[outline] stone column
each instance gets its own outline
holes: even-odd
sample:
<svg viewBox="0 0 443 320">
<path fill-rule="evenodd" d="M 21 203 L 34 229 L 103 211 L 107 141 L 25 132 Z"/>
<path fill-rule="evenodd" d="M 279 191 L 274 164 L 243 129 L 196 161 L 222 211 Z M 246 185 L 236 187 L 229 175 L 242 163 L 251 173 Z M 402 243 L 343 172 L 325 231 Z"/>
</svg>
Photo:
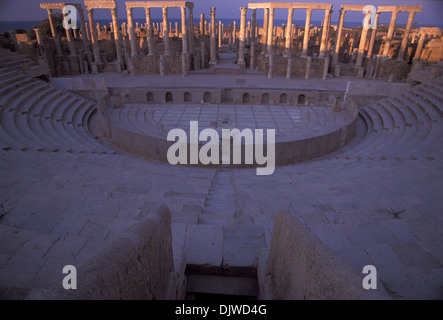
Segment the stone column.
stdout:
<svg viewBox="0 0 443 320">
<path fill-rule="evenodd" d="M 271 8 L 269 14 L 268 34 L 267 39 L 267 55 L 271 55 L 273 52 L 273 35 L 274 17 L 274 13 L 275 9 L 273 8 Z"/>
<path fill-rule="evenodd" d="M 188 37 L 189 45 L 189 50 L 190 54 L 194 55 L 195 51 L 194 34 L 194 30 L 193 11 L 193 7 L 188 7 L 188 12 L 189 18 L 188 16 L 189 21 L 188 26 L 189 33 Z"/>
<path fill-rule="evenodd" d="M 90 57 L 90 48 L 88 43 L 89 37 L 84 17 L 83 9 L 81 8 L 78 10 L 80 23 L 81 36 L 85 53 L 88 54 L 88 60 Z"/>
<path fill-rule="evenodd" d="M 286 78 L 289 79 L 291 78 L 292 63 L 292 59 L 293 58 L 289 57 L 288 56 L 287 63 Z"/>
<path fill-rule="evenodd" d="M 407 23 L 403 37 L 401 44 L 400 50 L 397 59 L 398 61 L 402 61 L 404 57 L 405 52 L 409 36 L 412 26 L 413 21 L 414 19 L 415 11 L 411 11 L 410 13 L 409 11 L 409 15 Z"/>
<path fill-rule="evenodd" d="M 36 34 L 36 36 L 40 53 L 41 56 L 44 56 L 44 47 L 42 42 L 42 38 L 41 31 L 39 28 L 35 28 L 33 29 Z"/>
<path fill-rule="evenodd" d="M 306 11 L 306 18 L 304 34 L 303 43 L 303 48 L 302 55 L 303 57 L 307 57 L 308 53 L 309 35 L 310 31 L 310 24 L 311 20 L 312 10 L 311 8 L 307 8 Z"/>
<path fill-rule="evenodd" d="M 327 79 L 329 67 L 330 60 L 330 56 L 326 56 L 324 60 L 324 65 L 322 79 L 325 80 Z"/>
<path fill-rule="evenodd" d="M 50 25 L 52 36 L 52 37 L 56 37 L 56 31 L 52 15 L 52 9 L 46 9 L 48 14 L 48 18 Z"/>
<path fill-rule="evenodd" d="M 175 34 L 178 39 L 179 36 L 179 27 L 178 22 L 175 22 Z M 186 20 L 185 23 L 186 25 Z M 186 10 L 186 7 L 185 8 Z M 185 15 L 186 17 L 186 14 Z"/>
<path fill-rule="evenodd" d="M 246 19 L 247 9 L 246 7 L 242 7 L 240 8 L 241 12 L 240 29 L 239 40 L 239 44 L 238 59 L 237 63 L 240 67 L 244 68 L 245 66 L 245 44 L 246 36 L 245 38 L 246 32 Z"/>
<path fill-rule="evenodd" d="M 358 50 L 358 54 L 355 67 L 361 67 L 362 65 L 365 49 L 366 44 L 367 40 L 367 36 L 369 28 L 369 23 L 368 23 L 367 23 L 363 25 L 362 33 L 360 39 L 359 47 Z M 372 12 L 368 11 L 365 13 L 365 20 L 363 21 L 367 21 L 369 22 L 366 18 L 370 16 Z"/>
<path fill-rule="evenodd" d="M 393 35 L 398 12 L 399 11 L 395 10 L 392 13 L 392 15 L 388 31 L 386 39 L 383 53 L 382 58 L 384 60 L 386 60 L 388 57 L 389 50 Z"/>
<path fill-rule="evenodd" d="M 124 21 L 121 25 L 122 31 L 122 36 L 125 37 L 129 34 L 127 34 L 128 32 L 128 28 L 130 27 L 127 27 L 125 22 Z"/>
<path fill-rule="evenodd" d="M 325 55 L 326 48 L 328 39 L 329 33 L 330 22 L 331 10 L 325 10 L 325 15 L 323 25 L 321 38 L 320 49 L 319 57 L 323 58 Z"/>
<path fill-rule="evenodd" d="M 52 9 L 47 9 L 48 17 L 50 25 L 52 36 L 54 39 L 56 51 L 57 55 L 62 55 L 60 40 L 56 31 L 52 15 Z"/>
<path fill-rule="evenodd" d="M 65 31 L 66 31 L 66 35 L 69 47 L 70 55 L 72 56 L 76 56 L 76 53 L 74 41 L 71 32 L 71 28 L 66 28 Z M 66 18 L 68 14 L 67 13 L 63 13 L 63 17 L 64 19 Z"/>
<path fill-rule="evenodd" d="M 374 46 L 376 35 L 378 23 L 380 12 L 377 12 L 373 24 L 372 22 L 373 28 L 371 34 L 370 42 L 367 55 L 368 58 L 372 58 L 372 54 Z"/>
<path fill-rule="evenodd" d="M 339 24 L 336 39 L 334 50 L 333 60 L 332 63 L 334 66 L 337 65 L 338 61 L 339 53 L 341 44 L 341 40 L 344 22 L 344 20 L 346 12 L 343 8 L 339 12 Z"/>
<path fill-rule="evenodd" d="M 137 49 L 136 38 L 135 34 L 133 17 L 132 12 L 132 8 L 127 8 L 127 18 L 128 24 L 129 36 L 131 48 L 131 56 L 136 56 L 137 54 Z"/>
<path fill-rule="evenodd" d="M 186 22 L 186 7 L 181 7 L 181 18 L 182 38 L 182 48 L 183 54 L 188 55 L 188 44 L 189 46 L 188 37 Z M 177 27 L 178 29 L 178 25 L 177 23 Z"/>
<path fill-rule="evenodd" d="M 205 24 L 205 18 L 204 14 L 201 14 L 200 17 L 200 64 L 201 68 L 206 68 L 206 57 L 205 38 L 206 31 Z"/>
<path fill-rule="evenodd" d="M 374 70 L 373 79 L 376 79 L 378 75 L 379 65 L 380 65 L 381 55 L 377 55 L 376 60 L 376 62 Z"/>
<path fill-rule="evenodd" d="M 210 47 L 210 65 L 215 65 L 217 62 L 216 43 L 215 30 L 215 12 L 216 8 L 215 7 L 211 7 L 211 28 Z"/>
<path fill-rule="evenodd" d="M 426 38 L 426 33 L 421 33 L 420 37 L 415 54 L 413 60 L 413 62 L 417 61 L 421 61 L 420 60 L 421 53 L 424 45 L 424 42 Z"/>
<path fill-rule="evenodd" d="M 100 51 L 98 43 L 97 29 L 94 25 L 93 14 L 93 9 L 87 9 L 89 23 L 90 29 L 91 40 L 93 48 L 94 62 L 97 64 L 102 64 L 102 63 L 100 55 Z"/>
<path fill-rule="evenodd" d="M 273 77 L 274 67 L 274 55 L 272 54 L 270 55 L 269 56 L 269 65 L 268 74 L 268 78 L 272 78 Z"/>
<path fill-rule="evenodd" d="M 286 31 L 285 40 L 285 52 L 284 56 L 286 57 L 290 57 L 291 56 L 291 52 L 292 32 L 292 25 L 293 13 L 294 9 L 290 8 L 292 9 L 288 9 L 288 14 Z"/>
<path fill-rule="evenodd" d="M 117 8 L 112 8 L 111 11 L 113 23 L 112 23 L 114 31 L 114 36 L 116 48 L 117 58 L 117 73 L 121 73 L 122 66 L 123 60 L 124 62 L 122 55 L 122 47 L 121 36 L 119 30 L 118 19 L 117 12 Z"/>
<path fill-rule="evenodd" d="M 246 44 L 249 45 L 250 45 L 250 39 L 251 29 L 251 25 L 250 21 L 247 22 L 246 33 Z"/>
<path fill-rule="evenodd" d="M 255 55 L 256 35 L 256 10 L 258 9 L 252 9 L 251 22 L 251 35 L 250 54 L 250 68 L 252 71 L 255 67 Z"/>
<path fill-rule="evenodd" d="M 312 59 L 312 57 L 308 56 L 306 60 L 305 78 L 305 79 L 309 79 L 310 78 L 310 74 Z"/>
<path fill-rule="evenodd" d="M 168 16 L 167 11 L 168 7 L 164 7 L 166 6 L 162 7 L 163 19 L 163 38 L 164 46 L 165 50 L 164 55 L 169 56 L 171 55 L 170 50 L 169 35 Z"/>
<path fill-rule="evenodd" d="M 234 19 L 233 24 L 233 28 L 232 35 L 233 43 L 235 46 L 236 40 L 236 22 Z"/>
<path fill-rule="evenodd" d="M 223 26 L 221 21 L 219 21 L 219 26 L 218 24 L 219 29 L 218 38 L 218 46 L 220 47 L 222 46 L 223 34 Z"/>
<path fill-rule="evenodd" d="M 146 18 L 147 38 L 148 42 L 148 55 L 151 56 L 155 55 L 155 45 L 153 35 L 153 24 L 152 26 L 150 7 L 147 7 L 145 8 Z"/>
<path fill-rule="evenodd" d="M 202 41 L 204 39 L 205 31 L 205 17 L 203 13 L 201 14 L 200 15 L 200 37 Z"/>
<path fill-rule="evenodd" d="M 265 8 L 264 11 L 263 27 L 262 38 L 263 36 L 262 43 L 263 47 L 262 51 L 262 55 L 266 53 L 267 39 L 268 34 L 269 16 L 269 8 Z"/>
<path fill-rule="evenodd" d="M 88 41 L 90 42 L 92 41 L 90 33 L 90 29 L 88 24 L 89 23 L 85 22 L 86 36 Z"/>
</svg>

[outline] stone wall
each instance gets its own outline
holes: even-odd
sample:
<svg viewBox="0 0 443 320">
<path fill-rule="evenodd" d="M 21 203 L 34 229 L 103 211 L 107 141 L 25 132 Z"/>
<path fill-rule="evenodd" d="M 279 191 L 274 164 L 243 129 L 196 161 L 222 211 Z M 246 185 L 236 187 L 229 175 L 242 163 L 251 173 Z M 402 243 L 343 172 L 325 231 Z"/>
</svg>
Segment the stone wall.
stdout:
<svg viewBox="0 0 443 320">
<path fill-rule="evenodd" d="M 362 288 L 362 279 L 355 274 L 350 267 L 342 261 L 326 246 L 312 234 L 310 230 L 295 218 L 285 211 L 280 211 L 277 215 L 275 220 L 268 260 L 267 261 L 267 273 L 271 279 L 273 298 L 279 300 L 320 299 L 387 299 L 390 298 L 373 290 L 367 291 Z M 267 279 L 259 279 L 260 284 L 265 283 Z"/>
<path fill-rule="evenodd" d="M 431 39 L 426 45 L 423 49 L 423 50 L 420 56 L 420 59 L 431 63 L 436 63 L 443 59 L 443 42 L 441 37 L 438 39 Z"/>
<path fill-rule="evenodd" d="M 123 88 L 109 88 L 112 96 L 121 95 L 121 103 L 148 103 L 189 104 L 218 104 L 222 103 L 227 104 L 266 105 L 304 105 L 313 107 L 318 106 L 331 106 L 329 97 L 333 96 L 339 100 L 343 98 L 343 92 L 335 91 L 323 91 L 308 89 L 304 90 L 300 89 L 267 89 L 241 88 Z M 170 101 L 166 97 L 166 93 L 170 93 Z M 132 57 L 136 59 L 141 59 L 138 57 Z"/>
<path fill-rule="evenodd" d="M 172 248 L 171 221 L 169 209 L 165 206 L 161 206 L 143 220 L 131 227 L 107 247 L 84 264 L 77 267 L 78 286 L 77 290 L 64 290 L 60 283 L 52 289 L 38 290 L 31 292 L 29 299 L 74 299 L 78 300 L 113 299 L 137 299 L 150 300 L 184 298 L 175 296 L 175 288 L 177 281 L 180 277 L 174 273 L 174 266 Z"/>
<path fill-rule="evenodd" d="M 135 103 L 136 96 L 130 94 L 132 89 L 127 89 L 128 91 L 121 91 L 112 87 L 110 90 L 110 98 L 107 94 L 98 104 L 98 122 L 101 133 L 115 145 L 122 149 L 135 155 L 158 161 L 167 162 L 167 151 L 174 142 L 166 140 L 166 133 L 162 131 L 161 127 L 153 121 L 148 121 L 147 124 L 146 132 L 139 132 L 123 127 L 120 123 L 116 123 L 105 117 L 107 113 L 106 108 L 120 108 L 123 103 Z M 351 140 L 355 133 L 356 127 L 358 110 L 352 105 L 344 105 L 344 109 L 350 114 L 350 121 L 334 131 L 303 139 L 294 140 L 294 137 L 290 135 L 279 137 L 275 143 L 276 161 L 275 165 L 284 165 L 301 162 L 315 158 L 336 150 Z M 334 96 L 332 92 L 327 98 L 323 97 L 324 102 L 335 111 L 340 111 L 342 105 L 340 96 Z M 231 164 L 231 167 L 257 167 L 256 163 L 249 165 L 242 159 L 241 164 L 237 165 Z M 159 99 L 165 97 L 166 89 L 161 89 L 163 94 L 154 95 Z M 142 90 L 138 90 L 138 94 L 142 99 L 147 94 Z M 233 95 L 231 91 L 232 97 L 241 96 L 241 92 Z M 183 95 L 183 89 L 177 89 L 182 91 L 179 97 Z M 318 99 L 321 97 L 317 91 Z M 205 144 L 201 143 L 199 149 Z M 210 166 L 217 167 L 217 165 L 211 165 Z"/>
<path fill-rule="evenodd" d="M 305 57 L 291 57 L 291 77 L 305 77 L 306 72 L 307 58 Z M 288 58 L 281 56 L 274 56 L 273 75 L 276 76 L 286 76 L 287 74 Z M 324 64 L 326 60 L 323 58 L 312 58 L 311 63 L 311 67 L 309 77 L 316 78 L 322 78 L 323 72 Z M 269 67 L 269 58 L 261 54 L 256 54 L 256 64 L 258 71 L 268 73 Z M 249 66 L 249 60 L 247 64 Z"/>
<path fill-rule="evenodd" d="M 130 57 L 132 65 L 132 75 L 145 74 L 151 74 L 153 73 L 160 74 L 162 67 L 165 74 L 182 74 L 182 57 L 178 55 L 165 56 L 161 56 L 157 55 L 155 56 L 139 55 Z"/>
</svg>

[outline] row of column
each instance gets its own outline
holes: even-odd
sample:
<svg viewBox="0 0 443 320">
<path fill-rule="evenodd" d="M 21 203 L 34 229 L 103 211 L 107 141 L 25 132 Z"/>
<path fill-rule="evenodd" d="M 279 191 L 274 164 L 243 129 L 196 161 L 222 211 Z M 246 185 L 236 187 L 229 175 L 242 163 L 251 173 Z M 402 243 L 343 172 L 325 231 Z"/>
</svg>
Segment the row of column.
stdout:
<svg viewBox="0 0 443 320">
<path fill-rule="evenodd" d="M 266 45 L 262 53 L 266 53 L 267 55 L 271 55 L 273 51 L 274 33 L 273 34 L 274 20 L 274 8 L 264 8 L 264 16 L 263 35 L 264 39 L 263 43 Z M 326 50 L 331 20 L 331 16 L 332 10 L 326 9 L 325 14 L 320 47 L 320 57 L 324 57 Z M 294 9 L 289 7 L 288 12 L 287 24 L 285 38 L 285 44 L 284 57 L 290 57 L 291 55 L 292 28 L 288 26 L 292 26 L 293 14 Z M 306 8 L 305 28 L 303 42 L 302 56 L 307 58 L 308 51 L 309 37 L 312 13 L 313 9 L 311 8 Z"/>
<path fill-rule="evenodd" d="M 397 18 L 399 11 L 395 9 L 392 14 L 383 50 L 382 59 L 387 60 L 388 56 Z M 401 62 L 404 58 L 406 47 L 411 30 L 414 17 L 416 12 L 410 10 L 407 23 L 401 44 L 397 60 Z M 337 65 L 341 44 L 341 37 L 342 39 L 344 21 L 346 10 L 342 9 L 341 8 L 339 16 L 339 23 L 333 58 L 333 65 Z M 365 49 L 369 31 L 369 23 L 364 23 L 359 45 L 356 66 L 361 68 L 364 55 Z M 371 59 L 373 51 L 376 36 L 377 28 L 380 12 L 376 12 L 374 21 L 370 23 L 376 27 L 372 29 L 368 51 L 366 56 Z M 369 18 L 372 12 L 368 11 L 365 14 L 365 21 L 369 22 Z"/>
<path fill-rule="evenodd" d="M 180 7 L 181 11 L 182 46 L 182 53 L 186 55 L 190 53 L 194 54 L 194 36 L 193 13 L 193 9 L 192 7 Z M 167 56 L 171 55 L 169 32 L 168 11 L 168 7 L 162 7 L 162 14 L 163 18 L 162 22 L 163 40 L 165 48 L 165 55 Z M 155 47 L 151 15 L 151 7 L 145 7 L 146 17 L 147 34 L 149 55 L 155 55 Z M 131 45 L 131 56 L 137 55 L 137 47 L 133 17 L 132 12 L 132 8 L 127 8 L 127 13 L 129 37 Z M 187 27 L 186 20 L 186 8 L 189 10 L 189 30 Z"/>
<path fill-rule="evenodd" d="M 193 11 L 191 7 L 181 7 L 182 51 L 184 55 L 194 54 L 194 38 Z M 265 45 L 262 53 L 266 53 L 269 56 L 273 54 L 274 32 L 274 8 L 264 8 L 263 42 Z M 356 63 L 356 67 L 361 67 L 365 51 L 368 35 L 370 39 L 367 57 L 372 57 L 377 28 L 373 28 L 370 34 L 369 29 L 369 23 L 363 25 Z M 246 17 L 248 7 L 241 7 L 239 42 L 238 64 L 244 67 L 245 63 Z M 110 8 L 112 16 L 112 24 L 116 47 L 118 66 L 118 72 L 123 61 L 121 34 L 119 30 L 116 8 Z M 94 26 L 93 8 L 87 8 L 90 31 L 90 38 L 92 43 L 94 60 L 96 64 L 101 64 L 100 51 L 98 45 L 97 30 Z M 210 65 L 216 64 L 217 60 L 216 46 L 217 48 L 215 13 L 214 6 L 211 10 L 210 33 Z M 328 40 L 332 10 L 326 8 L 322 31 L 319 57 L 325 57 Z M 342 8 L 339 15 L 339 22 L 332 63 L 333 65 L 337 65 L 340 48 L 346 11 Z M 289 58 L 291 53 L 292 27 L 293 13 L 294 9 L 288 9 L 287 26 L 285 32 L 285 45 L 284 56 Z M 145 7 L 149 56 L 155 54 L 155 47 L 150 7 Z M 382 56 L 382 59 L 387 59 L 399 10 L 393 10 Z M 171 55 L 170 42 L 169 38 L 168 7 L 162 7 L 163 21 L 163 38 L 166 56 Z M 133 17 L 131 8 L 127 8 L 128 28 L 132 56 L 137 55 L 137 47 Z M 416 11 L 410 11 L 404 35 L 398 56 L 398 60 L 403 60 L 414 17 Z M 312 8 L 306 8 L 306 16 L 303 43 L 302 56 L 307 58 L 312 10 Z M 251 34 L 251 69 L 255 66 L 254 60 L 256 33 L 256 9 L 252 9 Z M 82 10 L 78 10 L 83 43 L 86 54 L 90 53 L 86 28 Z M 52 34 L 54 38 L 57 54 L 61 55 L 60 40 L 56 32 L 51 9 L 47 9 Z M 70 55 L 76 55 L 71 29 L 66 29 L 66 35 L 69 45 Z M 221 46 L 222 26 L 219 22 L 219 37 L 218 42 Z M 377 26 L 380 12 L 376 12 L 373 25 Z M 189 29 L 186 23 L 186 8 L 189 10 Z M 369 21 L 370 11 L 365 16 L 366 21 Z M 205 30 L 201 30 L 201 34 L 204 35 Z"/>
<path fill-rule="evenodd" d="M 114 37 L 116 49 L 117 59 L 117 72 L 121 73 L 122 69 L 123 60 L 122 47 L 122 37 L 119 28 L 117 13 L 117 8 L 110 8 L 112 17 L 112 24 L 114 32 Z M 93 12 L 94 8 L 87 8 L 90 29 L 91 41 L 93 46 L 93 50 L 94 58 L 96 64 L 102 64 L 98 42 L 97 30 L 94 26 L 94 16 Z"/>
</svg>

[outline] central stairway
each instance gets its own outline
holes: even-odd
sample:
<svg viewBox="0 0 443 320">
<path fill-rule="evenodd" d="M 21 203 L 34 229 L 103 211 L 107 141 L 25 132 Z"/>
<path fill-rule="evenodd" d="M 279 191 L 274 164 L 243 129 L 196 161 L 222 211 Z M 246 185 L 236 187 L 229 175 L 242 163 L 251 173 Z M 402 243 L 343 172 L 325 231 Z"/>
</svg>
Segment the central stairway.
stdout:
<svg viewBox="0 0 443 320">
<path fill-rule="evenodd" d="M 218 55 L 218 63 L 214 66 L 211 69 L 213 73 L 232 74 L 241 74 L 245 73 L 244 69 L 239 66 L 236 64 L 237 58 L 237 54 L 234 52 L 227 52 L 223 53 L 221 51 Z"/>
</svg>

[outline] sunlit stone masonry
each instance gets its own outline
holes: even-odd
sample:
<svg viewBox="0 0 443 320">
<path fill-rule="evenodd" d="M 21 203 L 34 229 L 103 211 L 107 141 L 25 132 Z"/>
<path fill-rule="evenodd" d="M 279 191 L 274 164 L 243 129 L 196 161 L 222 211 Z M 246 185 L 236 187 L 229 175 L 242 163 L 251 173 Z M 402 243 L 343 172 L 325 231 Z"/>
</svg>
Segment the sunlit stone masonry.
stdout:
<svg viewBox="0 0 443 320">
<path fill-rule="evenodd" d="M 225 27 L 217 19 L 215 6 L 208 12 L 200 14 L 200 26 L 194 26 L 194 3 L 181 1 L 125 1 L 126 13 L 119 13 L 126 16 L 127 22 L 119 23 L 116 2 L 112 0 L 84 0 L 84 7 L 80 4 L 73 4 L 78 11 L 80 24 L 79 30 L 66 29 L 66 37 L 61 38 L 56 32 L 52 16 L 54 10 L 60 10 L 70 3 L 42 3 L 40 8 L 47 10 L 52 32 L 51 39 L 40 39 L 41 50 L 52 76 L 108 72 L 139 74 L 180 74 L 185 76 L 190 72 L 218 72 L 227 66 L 218 66 L 221 54 L 231 52 L 236 54 L 236 63 L 241 73 L 249 70 L 266 74 L 270 79 L 274 76 L 316 78 L 350 76 L 378 79 L 405 79 L 411 68 L 411 63 L 423 59 L 422 49 L 432 40 L 439 36 L 425 28 L 413 29 L 414 16 L 422 11 L 422 6 L 410 6 L 398 5 L 377 7 L 375 13 L 363 5 L 340 5 L 338 25 L 331 25 L 333 8 L 331 4 L 269 2 L 265 3 L 249 3 L 247 7 L 239 8 L 240 26 L 234 22 Z M 353 11 L 362 12 L 362 27 L 349 28 L 344 26 L 346 13 Z M 111 26 L 100 26 L 94 22 L 94 10 L 110 10 L 112 19 Z M 274 26 L 275 10 L 287 10 L 287 22 L 281 26 Z M 146 23 L 134 24 L 133 11 L 138 8 L 145 9 Z M 318 27 L 311 24 L 311 17 L 314 10 L 324 11 L 322 25 Z M 175 23 L 175 29 L 168 19 L 169 12 L 177 7 L 180 11 L 180 23 Z M 409 12 L 406 27 L 396 27 L 397 16 L 401 12 Z M 294 12 L 305 13 L 305 26 L 293 25 Z M 153 23 L 151 8 L 161 8 L 161 23 Z M 391 14 L 389 26 L 378 26 L 380 14 Z M 433 60 L 442 56 L 441 50 L 432 49 Z M 263 25 L 257 24 L 257 15 L 263 13 Z M 88 22 L 84 17 L 84 8 L 87 12 Z M 209 21 L 204 18 L 209 15 Z"/>
<path fill-rule="evenodd" d="M 41 10 L 49 19 L 26 33 L 18 29 L 0 35 L 0 270 L 0 299 L 221 299 L 257 300 L 279 299 L 443 299 L 443 147 L 443 33 L 440 28 L 415 26 L 414 19 L 430 8 L 398 5 L 373 7 L 345 4 L 279 2 L 253 3 L 232 9 L 231 21 L 222 20 L 219 9 L 210 3 L 202 13 L 189 1 L 136 1 L 86 0 L 81 3 L 40 3 Z M 76 29 L 64 29 L 57 23 L 76 11 L 79 25 Z M 346 27 L 351 11 L 361 12 L 362 26 Z M 322 18 L 321 26 L 311 24 L 317 10 Z M 98 24 L 98 10 L 112 22 Z M 76 267 L 77 289 L 71 291 L 73 271 Z M 404 28 L 396 23 L 401 14 L 407 19 Z M 285 23 L 277 26 L 276 17 L 283 12 Z M 330 24 L 334 10 L 339 18 L 337 25 Z M 295 17 L 304 16 L 302 25 L 294 25 Z M 390 21 L 386 26 L 378 23 L 385 18 Z"/>
</svg>

